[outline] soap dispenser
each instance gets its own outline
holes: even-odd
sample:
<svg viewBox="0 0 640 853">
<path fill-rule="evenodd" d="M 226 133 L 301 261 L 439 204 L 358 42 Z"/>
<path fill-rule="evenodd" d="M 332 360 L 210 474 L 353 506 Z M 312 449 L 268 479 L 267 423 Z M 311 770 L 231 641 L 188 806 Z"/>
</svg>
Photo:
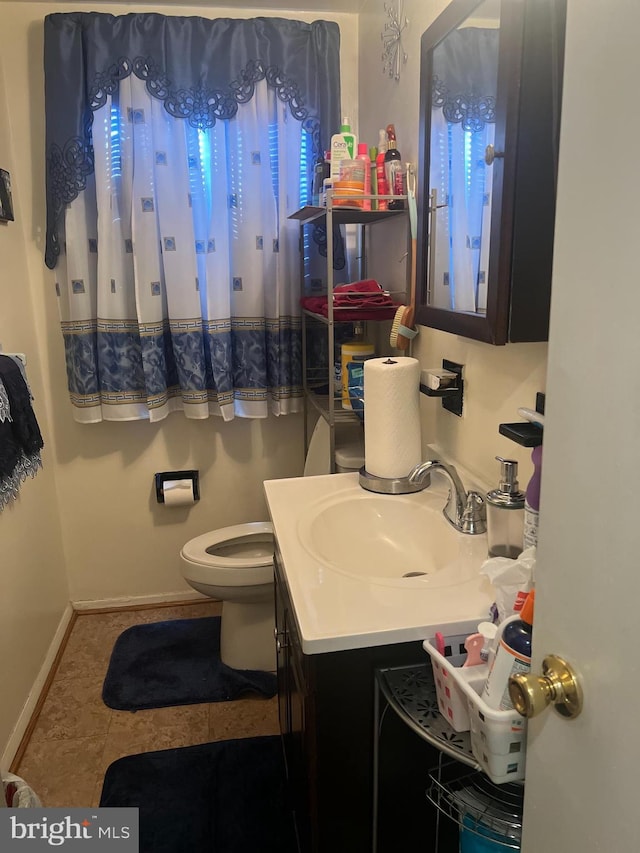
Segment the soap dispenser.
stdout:
<svg viewBox="0 0 640 853">
<path fill-rule="evenodd" d="M 525 495 L 519 488 L 517 477 L 518 461 L 496 457 L 501 464 L 500 481 L 497 488 L 489 492 L 486 497 L 488 546 L 490 557 L 504 557 L 516 559 L 522 551 L 524 520 Z"/>
</svg>

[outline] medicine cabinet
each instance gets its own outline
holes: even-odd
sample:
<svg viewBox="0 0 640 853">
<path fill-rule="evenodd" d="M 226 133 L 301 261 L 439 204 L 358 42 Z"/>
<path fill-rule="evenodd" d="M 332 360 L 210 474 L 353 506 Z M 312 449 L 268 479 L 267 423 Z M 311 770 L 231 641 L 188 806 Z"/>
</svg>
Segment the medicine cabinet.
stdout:
<svg viewBox="0 0 640 853">
<path fill-rule="evenodd" d="M 418 323 L 496 345 L 514 342 L 547 340 L 548 336 L 566 6 L 566 0 L 453 0 L 422 36 L 420 116 L 420 198 L 418 233 Z"/>
</svg>

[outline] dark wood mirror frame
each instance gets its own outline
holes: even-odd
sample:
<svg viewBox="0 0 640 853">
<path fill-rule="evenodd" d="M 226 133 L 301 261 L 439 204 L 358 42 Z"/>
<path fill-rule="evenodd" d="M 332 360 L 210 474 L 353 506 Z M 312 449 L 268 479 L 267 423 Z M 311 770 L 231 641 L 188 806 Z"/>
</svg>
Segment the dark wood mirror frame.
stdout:
<svg viewBox="0 0 640 853">
<path fill-rule="evenodd" d="M 499 346 L 509 342 L 546 341 L 548 337 L 563 59 L 566 0 L 501 0 L 495 136 L 494 150 L 505 153 L 493 163 L 492 202 L 486 315 L 435 308 L 427 303 L 431 106 L 433 49 L 479 7 L 484 0 L 453 0 L 422 36 L 421 51 L 419 208 L 418 212 L 417 323 Z"/>
</svg>

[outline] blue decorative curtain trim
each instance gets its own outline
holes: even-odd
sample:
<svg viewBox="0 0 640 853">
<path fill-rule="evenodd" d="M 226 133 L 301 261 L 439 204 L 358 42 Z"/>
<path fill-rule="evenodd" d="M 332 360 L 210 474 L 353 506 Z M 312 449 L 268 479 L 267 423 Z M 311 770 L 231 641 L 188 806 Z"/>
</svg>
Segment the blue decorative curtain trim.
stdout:
<svg viewBox="0 0 640 853">
<path fill-rule="evenodd" d="M 497 88 L 499 29 L 466 27 L 452 32 L 434 49 L 432 80 L 432 108 L 437 109 L 441 108 L 447 121 L 456 124 L 461 123 L 465 131 L 482 131 L 487 123 L 495 123 L 496 93 Z"/>
<path fill-rule="evenodd" d="M 330 135 L 340 122 L 339 29 L 334 22 L 316 21 L 311 24 L 278 18 L 228 19 L 209 20 L 197 17 L 172 17 L 151 13 L 118 16 L 93 13 L 56 13 L 45 17 L 45 46 L 44 53 L 46 106 L 47 230 L 45 264 L 54 269 L 61 249 L 58 232 L 64 210 L 86 187 L 86 179 L 94 170 L 91 134 L 93 112 L 101 108 L 123 79 L 132 74 L 145 81 L 148 92 L 161 101 L 173 117 L 184 119 L 197 128 L 212 127 L 217 120 L 228 120 L 236 114 L 239 105 L 252 99 L 257 81 L 265 80 L 312 136 L 316 153 L 329 147 Z"/>
<path fill-rule="evenodd" d="M 162 407 L 171 398 L 180 397 L 184 405 L 209 402 L 225 405 L 235 400 L 264 401 L 270 397 L 280 399 L 302 396 L 301 353 L 301 325 L 298 317 L 281 317 L 275 320 L 260 318 L 236 318 L 208 323 L 197 320 L 191 330 L 182 331 L 183 321 L 177 324 L 166 321 L 150 324 L 139 324 L 133 320 L 62 323 L 70 395 L 73 405 L 82 408 L 103 404 L 139 403 L 150 409 Z"/>
<path fill-rule="evenodd" d="M 494 96 L 488 95 L 460 94 L 462 93 L 451 94 L 441 80 L 434 75 L 432 85 L 432 107 L 436 109 L 441 108 L 447 121 L 451 123 L 461 123 L 464 130 L 473 132 L 482 131 L 487 123 L 495 123 L 496 117 L 496 100 Z"/>
</svg>

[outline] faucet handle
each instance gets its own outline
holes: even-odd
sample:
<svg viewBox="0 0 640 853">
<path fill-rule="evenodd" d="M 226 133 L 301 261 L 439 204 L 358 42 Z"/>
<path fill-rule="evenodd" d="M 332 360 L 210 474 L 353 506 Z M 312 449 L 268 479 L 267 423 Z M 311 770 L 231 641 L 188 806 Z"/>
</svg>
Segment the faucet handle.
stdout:
<svg viewBox="0 0 640 853">
<path fill-rule="evenodd" d="M 480 534 L 485 533 L 487 529 L 486 520 L 486 509 L 483 497 L 477 491 L 469 491 L 467 497 L 465 506 L 461 522 L 461 528 L 462 532 L 470 534 Z"/>
</svg>

